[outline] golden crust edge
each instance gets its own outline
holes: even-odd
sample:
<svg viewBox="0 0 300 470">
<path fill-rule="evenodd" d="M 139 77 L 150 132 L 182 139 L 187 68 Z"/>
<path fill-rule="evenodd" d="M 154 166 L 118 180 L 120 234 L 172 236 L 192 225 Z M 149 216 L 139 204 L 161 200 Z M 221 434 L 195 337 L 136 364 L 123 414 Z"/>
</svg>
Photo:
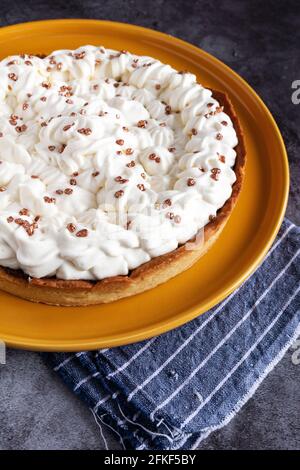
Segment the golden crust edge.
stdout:
<svg viewBox="0 0 300 470">
<path fill-rule="evenodd" d="M 138 294 L 157 286 L 174 277 L 189 268 L 208 251 L 222 231 L 235 205 L 241 190 L 244 178 L 246 157 L 243 134 L 232 104 L 225 93 L 213 90 L 213 96 L 224 106 L 224 110 L 231 118 L 238 137 L 238 144 L 235 149 L 237 154 L 235 166 L 236 180 L 233 186 L 232 195 L 218 212 L 216 218 L 204 227 L 204 233 L 199 242 L 194 243 L 194 249 L 186 249 L 188 242 L 169 253 L 155 258 L 135 269 L 128 276 L 116 276 L 95 282 L 78 280 L 61 280 L 53 278 L 25 278 L 14 272 L 0 267 L 0 289 L 4 291 L 30 301 L 62 306 L 84 306 L 111 302 L 126 297 Z"/>
</svg>

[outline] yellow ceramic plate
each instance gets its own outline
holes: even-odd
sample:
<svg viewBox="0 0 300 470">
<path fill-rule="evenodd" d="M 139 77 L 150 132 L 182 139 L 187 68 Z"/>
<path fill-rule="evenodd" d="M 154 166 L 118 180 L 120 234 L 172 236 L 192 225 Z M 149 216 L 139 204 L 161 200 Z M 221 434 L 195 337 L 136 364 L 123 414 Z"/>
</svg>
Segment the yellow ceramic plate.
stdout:
<svg viewBox="0 0 300 470">
<path fill-rule="evenodd" d="M 31 303 L 0 292 L 0 338 L 11 346 L 39 350 L 72 351 L 116 346 L 141 340 L 159 334 L 183 324 L 209 309 L 223 299 L 249 276 L 261 262 L 272 242 L 280 226 L 286 206 L 289 182 L 287 157 L 280 133 L 270 113 L 258 96 L 238 75 L 218 60 L 194 46 L 165 34 L 132 25 L 94 20 L 53 20 L 12 26 L 0 29 L 0 58 L 17 53 L 49 53 L 54 49 L 68 48 L 72 49 L 85 44 L 103 45 L 109 48 L 124 49 L 142 55 L 150 55 L 179 69 L 186 69 L 195 74 L 203 85 L 226 92 L 232 100 L 244 129 L 248 157 L 245 183 L 236 208 L 222 234 L 211 250 L 191 269 L 165 284 L 145 293 L 107 305 L 76 308 L 54 307 Z"/>
</svg>

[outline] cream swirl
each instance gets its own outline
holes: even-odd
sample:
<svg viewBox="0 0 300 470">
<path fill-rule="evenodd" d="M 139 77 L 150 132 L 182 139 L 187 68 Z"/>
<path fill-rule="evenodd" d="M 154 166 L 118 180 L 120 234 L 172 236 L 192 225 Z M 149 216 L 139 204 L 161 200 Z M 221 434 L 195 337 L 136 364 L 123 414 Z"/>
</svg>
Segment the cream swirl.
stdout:
<svg viewBox="0 0 300 470">
<path fill-rule="evenodd" d="M 233 170 L 237 137 L 231 121 L 210 91 L 198 84 L 193 74 L 178 72 L 170 66 L 150 57 L 134 55 L 126 51 L 107 50 L 103 47 L 85 46 L 74 50 L 59 50 L 44 59 L 31 56 L 12 56 L 0 61 L 0 265 L 21 270 L 33 277 L 55 276 L 62 279 L 83 279 L 96 280 L 117 275 L 124 275 L 152 258 L 169 252 L 190 239 L 213 217 L 231 195 L 235 174 Z"/>
</svg>

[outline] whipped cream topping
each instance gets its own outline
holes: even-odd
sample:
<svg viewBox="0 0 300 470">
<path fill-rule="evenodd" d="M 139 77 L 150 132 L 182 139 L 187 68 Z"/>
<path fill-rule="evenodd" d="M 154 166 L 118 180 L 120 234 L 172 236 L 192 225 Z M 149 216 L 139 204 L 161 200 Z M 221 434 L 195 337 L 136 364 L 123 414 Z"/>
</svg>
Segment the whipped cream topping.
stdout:
<svg viewBox="0 0 300 470">
<path fill-rule="evenodd" d="M 91 46 L 83 46 L 74 51 L 60 50 L 43 59 L 29 55 L 8 57 L 0 62 L 0 266 L 21 270 L 33 277 L 55 276 L 61 279 L 82 279 L 97 280 L 116 275 L 124 275 L 154 257 L 170 252 L 189 240 L 213 218 L 231 195 L 235 176 L 233 169 L 236 155 L 234 148 L 238 142 L 231 120 L 209 90 L 197 83 L 195 75 L 179 71 L 153 58 Z"/>
</svg>

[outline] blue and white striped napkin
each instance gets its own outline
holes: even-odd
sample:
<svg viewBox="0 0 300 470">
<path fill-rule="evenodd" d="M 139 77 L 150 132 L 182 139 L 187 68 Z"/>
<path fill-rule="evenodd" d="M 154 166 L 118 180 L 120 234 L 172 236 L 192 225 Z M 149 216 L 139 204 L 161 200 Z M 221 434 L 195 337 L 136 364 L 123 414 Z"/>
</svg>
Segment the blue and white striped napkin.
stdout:
<svg viewBox="0 0 300 470">
<path fill-rule="evenodd" d="M 91 352 L 67 353 L 47 353 L 44 357 L 65 382 L 89 407 L 103 435 L 102 428 L 109 428 L 125 449 L 193 449 L 214 430 L 228 423 L 253 394 L 264 378 L 278 362 L 300 333 L 299 282 L 300 277 L 299 254 L 299 228 L 285 220 L 274 244 L 260 267 L 243 285 L 220 304 L 191 322 L 175 330 L 143 342 L 127 346 Z"/>
</svg>

